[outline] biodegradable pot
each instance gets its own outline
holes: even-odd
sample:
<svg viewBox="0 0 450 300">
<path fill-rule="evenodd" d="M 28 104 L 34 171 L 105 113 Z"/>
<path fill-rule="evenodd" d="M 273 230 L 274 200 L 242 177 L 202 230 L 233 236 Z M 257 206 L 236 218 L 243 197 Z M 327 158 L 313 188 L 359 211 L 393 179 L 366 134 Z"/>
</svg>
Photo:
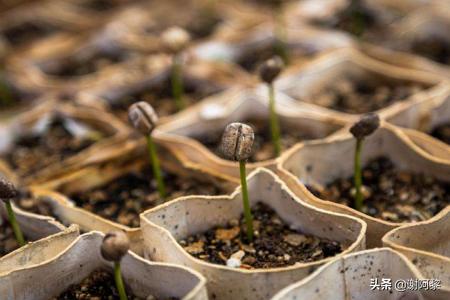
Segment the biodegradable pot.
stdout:
<svg viewBox="0 0 450 300">
<path fill-rule="evenodd" d="M 195 56 L 201 59 L 210 60 L 226 61 L 236 63 L 252 69 L 258 66 L 257 62 L 250 64 L 252 60 L 259 60 L 262 62 L 276 54 L 275 47 L 278 39 L 275 34 L 274 21 L 261 23 L 245 29 L 239 28 L 236 24 L 232 23 L 225 26 L 213 36 L 211 40 L 200 43 L 194 46 L 191 50 Z M 284 29 L 284 43 L 289 51 L 291 63 L 308 59 L 312 56 L 328 50 L 351 46 L 353 43 L 352 39 L 339 32 L 330 32 L 305 24 L 287 24 Z"/>
<path fill-rule="evenodd" d="M 298 105 L 310 110 L 319 111 L 328 116 L 345 120 L 351 122 L 358 120 L 361 115 L 342 112 L 320 106 L 314 102 L 317 93 L 325 90 L 336 81 L 336 78 L 356 78 L 366 82 L 375 79 L 387 83 L 400 83 L 417 84 L 426 88 L 414 93 L 402 101 L 398 101 L 377 111 L 381 118 L 387 118 L 398 113 L 407 111 L 413 107 L 421 107 L 426 105 L 432 99 L 444 95 L 448 95 L 448 86 L 444 79 L 436 74 L 412 70 L 389 65 L 365 56 L 354 48 L 345 48 L 322 55 L 308 63 L 297 69 L 292 69 L 277 82 L 278 90 L 297 100 Z"/>
<path fill-rule="evenodd" d="M 214 32 L 221 31 L 231 23 L 235 24 L 248 22 L 257 23 L 262 17 L 260 12 L 254 7 L 249 7 L 246 3 L 242 3 L 235 1 L 232 3 L 217 2 L 192 0 L 186 1 L 151 2 L 143 3 L 137 3 L 130 5 L 114 16 L 114 20 L 110 22 L 106 25 L 106 30 L 110 31 L 123 46 L 143 54 L 168 51 L 161 38 L 161 33 L 171 26 L 178 26 L 185 29 L 191 36 L 191 44 L 195 43 L 196 40 L 205 38 L 205 35 L 215 37 Z M 183 10 L 178 9 L 180 5 L 183 5 Z"/>
<path fill-rule="evenodd" d="M 210 297 L 216 299 L 269 299 L 276 291 L 294 281 L 305 277 L 322 264 L 336 257 L 308 263 L 300 263 L 284 268 L 258 269 L 253 270 L 237 269 L 205 262 L 195 258 L 189 254 L 178 244 L 177 240 L 204 231 L 217 225 L 224 225 L 231 219 L 239 218 L 243 210 L 241 195 L 242 190 L 238 189 L 229 196 L 219 196 L 215 197 L 199 196 L 183 197 L 147 211 L 141 214 L 141 226 L 143 234 L 145 254 L 153 260 L 175 263 L 193 268 L 203 274 L 208 279 L 208 289 Z M 338 256 L 364 248 L 366 224 L 358 219 L 317 209 L 311 206 L 295 196 L 279 178 L 270 171 L 265 169 L 258 169 L 247 178 L 251 205 L 261 201 L 273 208 L 290 227 L 298 229 L 305 233 L 341 242 L 346 249 Z"/>
<path fill-rule="evenodd" d="M 380 43 L 385 47 L 392 49 L 414 53 L 435 62 L 450 73 L 450 57 L 448 53 L 450 45 L 450 37 L 447 35 L 450 28 L 450 4 L 436 1 L 424 9 L 416 10 L 406 16 L 399 21 L 393 24 L 392 32 L 388 35 L 390 36 Z"/>
<path fill-rule="evenodd" d="M 82 102 L 89 105 L 113 111 L 117 115 L 120 111 L 114 111 L 114 106 L 120 106 L 120 102 L 125 97 L 140 93 L 147 91 L 151 91 L 160 89 L 170 81 L 171 57 L 167 55 L 162 54 L 148 57 L 135 67 L 130 70 L 126 70 L 120 74 L 117 78 L 110 79 L 115 82 L 111 85 L 98 85 L 97 87 L 84 90 L 80 96 Z M 254 80 L 240 68 L 231 64 L 220 62 L 210 62 L 200 60 L 187 56 L 183 66 L 183 77 L 185 87 L 194 90 L 198 90 L 200 94 L 210 95 L 229 88 L 236 85 L 248 86 L 253 84 Z M 167 121 L 166 116 L 162 116 L 159 122 L 160 124 Z"/>
<path fill-rule="evenodd" d="M 21 115 L 0 128 L 1 141 L 0 148 L 0 155 L 6 153 L 13 145 L 15 137 L 25 132 L 40 131 L 47 121 L 56 116 L 60 116 L 86 124 L 105 135 L 101 140 L 95 142 L 87 148 L 72 156 L 66 158 L 62 161 L 57 163 L 53 163 L 31 174 L 15 174 L 19 177 L 26 183 L 34 183 L 43 181 L 68 172 L 76 168 L 93 163 L 103 161 L 112 156 L 115 152 L 113 146 L 110 152 L 106 148 L 114 145 L 125 138 L 129 131 L 122 123 L 109 114 L 92 109 L 86 108 L 79 108 L 66 104 L 58 105 L 52 100 L 32 110 Z M 9 165 L 4 160 L 3 165 Z M 82 129 L 76 128 L 77 132 Z"/>
<path fill-rule="evenodd" d="M 119 82 L 126 81 L 129 76 L 150 72 L 154 66 L 148 66 L 153 58 L 134 57 L 131 52 L 126 50 L 111 37 L 108 32 L 101 32 L 93 35 L 88 32 L 81 35 L 63 35 L 50 39 L 45 40 L 11 56 L 9 67 L 15 77 L 25 88 L 64 91 L 69 90 L 76 91 L 81 89 L 94 88 L 101 86 L 112 86 Z M 57 74 L 75 63 L 84 64 L 92 58 L 97 56 L 109 57 L 118 62 L 94 69 L 86 71 L 85 75 L 77 75 L 65 76 Z"/>
<path fill-rule="evenodd" d="M 343 213 L 359 217 L 368 224 L 367 237 L 367 248 L 380 246 L 383 235 L 390 230 L 405 224 L 391 222 L 372 217 L 347 206 L 317 198 L 304 185 L 323 186 L 338 178 L 346 178 L 352 175 L 354 171 L 353 161 L 355 148 L 355 140 L 348 132 L 322 141 L 315 141 L 296 146 L 281 158 L 278 166 L 280 175 L 295 194 L 314 206 L 331 211 Z M 372 135 L 365 139 L 362 154 L 362 164 L 364 165 L 370 160 L 379 156 L 387 156 L 399 169 L 408 170 L 417 173 L 423 173 L 444 181 L 448 181 L 450 177 L 450 163 L 435 158 L 418 147 L 397 130 L 386 124 L 382 124 L 380 128 Z"/>
<path fill-rule="evenodd" d="M 0 258 L 0 276 L 3 276 L 17 270 L 34 266 L 40 264 L 45 261 L 52 259 L 71 244 L 75 238 L 79 237 L 79 230 L 77 225 L 72 225 L 61 232 L 56 233 L 49 236 L 28 244 Z"/>
<path fill-rule="evenodd" d="M 83 25 L 77 18 L 60 18 L 61 15 L 56 13 L 56 4 L 49 1 L 45 3 L 28 4 L 22 7 L 18 7 L 4 12 L 0 21 L 0 37 L 6 41 L 8 52 L 14 51 L 19 48 L 24 47 L 30 44 L 31 40 L 38 41 L 45 39 L 47 37 L 53 37 L 70 31 L 75 32 L 78 30 L 83 29 Z M 30 41 L 25 41 L 21 40 L 21 34 L 27 30 L 21 32 L 20 29 L 21 26 L 29 27 L 33 25 L 35 30 L 42 29 L 40 33 L 34 35 Z"/>
<path fill-rule="evenodd" d="M 428 278 L 433 278 L 441 280 L 442 286 L 450 290 L 450 238 L 448 234 L 450 226 L 450 207 L 448 207 L 433 218 L 426 221 L 394 229 L 387 233 L 383 238 L 383 244 L 400 252 L 410 259 L 417 268 Z"/>
<path fill-rule="evenodd" d="M 131 249 L 140 255 L 142 252 L 142 238 L 140 228 L 133 228 L 108 219 L 77 206 L 70 198 L 72 194 L 86 192 L 111 182 L 128 173 L 134 171 L 140 171 L 148 162 L 147 157 L 148 153 L 145 150 L 145 143 L 141 140 L 133 140 L 125 142 L 114 159 L 78 169 L 66 175 L 31 187 L 32 192 L 46 201 L 52 208 L 53 212 L 63 224 L 69 224 L 73 223 L 79 225 L 81 230 L 88 231 L 96 230 L 106 233 L 113 230 L 122 230 L 126 232 L 131 242 Z M 185 178 L 195 178 L 201 182 L 205 182 L 213 184 L 225 192 L 231 191 L 236 185 L 232 182 L 227 181 L 211 176 L 207 173 L 202 173 L 197 171 L 184 168 L 171 158 L 165 155 L 160 155 L 161 165 L 163 169 Z"/>
<path fill-rule="evenodd" d="M 412 106 L 409 110 L 398 113 L 387 119 L 389 122 L 407 128 L 402 128 L 403 133 L 415 144 L 427 152 L 438 158 L 449 161 L 450 159 L 450 146 L 441 141 L 426 134 L 430 132 L 436 127 L 450 122 L 450 88 L 449 92 L 434 98 L 423 104 L 425 105 Z"/>
<path fill-rule="evenodd" d="M 234 88 L 212 97 L 176 115 L 169 121 L 158 127 L 155 136 L 159 138 L 164 146 L 168 148 L 181 163 L 187 167 L 212 173 L 216 176 L 239 183 L 239 172 L 238 163 L 221 158 L 196 139 L 212 133 L 220 137 L 226 125 L 232 122 L 244 122 L 249 119 L 260 119 L 269 122 L 268 92 L 266 86 L 259 86 L 253 89 Z M 346 123 L 342 120 L 327 116 L 319 112 L 303 110 L 296 107 L 294 101 L 281 93 L 276 94 L 276 109 L 282 127 L 291 130 L 300 131 L 314 138 L 323 138 L 341 129 Z M 248 169 L 252 170 L 262 166 L 274 169 L 276 163 L 274 158 L 262 161 L 248 164 Z"/>
<path fill-rule="evenodd" d="M 422 289 L 416 290 L 400 290 L 406 288 L 408 280 L 427 280 L 432 278 L 425 278 L 406 257 L 399 253 L 388 248 L 375 249 L 363 251 L 346 255 L 323 266 L 310 276 L 281 290 L 272 300 L 303 300 L 334 299 L 338 300 L 351 299 L 366 299 L 370 300 L 381 299 L 392 300 L 396 299 L 441 300 L 447 299 L 450 295 L 450 290 L 446 289 L 440 289 L 435 291 Z M 390 289 L 383 290 L 379 289 L 372 290 L 370 284 L 372 280 L 377 280 L 378 286 L 383 279 L 388 279 L 391 284 Z M 324 286 L 324 282 L 329 283 Z"/>
<path fill-rule="evenodd" d="M 56 255 L 52 253 L 48 259 L 39 264 L 28 266 L 0 276 L 0 293 L 6 300 L 35 299 L 48 299 L 56 296 L 66 290 L 70 285 L 77 284 L 95 270 L 102 269 L 112 272 L 112 264 L 101 257 L 100 250 L 103 234 L 96 232 L 92 232 L 76 237 L 70 245 Z M 122 275 L 125 283 L 135 296 L 145 298 L 150 295 L 160 298 L 176 297 L 182 299 L 202 300 L 208 298 L 205 286 L 205 279 L 198 273 L 182 267 L 173 265 L 146 261 L 130 251 L 121 261 Z M 52 247 L 54 243 L 50 240 L 47 247 Z"/>
</svg>

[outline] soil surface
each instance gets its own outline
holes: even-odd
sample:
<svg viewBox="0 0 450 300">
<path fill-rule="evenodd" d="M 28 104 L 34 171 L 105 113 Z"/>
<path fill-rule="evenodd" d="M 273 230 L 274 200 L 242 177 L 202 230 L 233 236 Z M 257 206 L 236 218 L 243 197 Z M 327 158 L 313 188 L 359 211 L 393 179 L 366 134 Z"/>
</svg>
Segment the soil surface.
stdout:
<svg viewBox="0 0 450 300">
<path fill-rule="evenodd" d="M 229 258 L 240 250 L 246 254 L 241 258 L 242 263 L 240 267 L 245 269 L 282 267 L 292 265 L 299 262 L 303 263 L 315 261 L 333 256 L 343 251 L 342 245 L 338 242 L 307 235 L 293 230 L 268 206 L 262 203 L 257 203 L 252 209 L 255 234 L 253 242 L 248 244 L 245 222 L 243 215 L 239 220 L 230 220 L 228 225 L 224 227 L 219 226 L 179 241 L 186 251 L 195 257 L 208 262 L 222 265 L 226 265 Z"/>
<path fill-rule="evenodd" d="M 426 88 L 414 83 L 391 84 L 374 79 L 357 80 L 350 78 L 341 78 L 336 80 L 316 93 L 307 98 L 301 100 L 312 103 L 341 112 L 356 114 L 361 114 L 376 111 L 386 107 L 396 102 L 405 100 L 410 96 Z"/>
<path fill-rule="evenodd" d="M 63 124 L 65 122 L 60 118 L 55 118 L 47 129 L 41 134 L 25 133 L 21 136 L 18 136 L 14 142 L 12 147 L 8 152 L 1 155 L 20 176 L 30 175 L 54 163 L 58 163 L 71 156 L 76 154 L 92 145 L 97 140 L 101 137 L 101 133 L 94 131 L 100 136 L 84 137 L 75 137 L 69 132 Z"/>
<path fill-rule="evenodd" d="M 178 110 L 174 99 L 172 96 L 171 81 L 168 76 L 161 84 L 150 86 L 138 92 L 127 95 L 117 100 L 111 101 L 111 108 L 113 112 L 123 120 L 128 120 L 127 113 L 129 106 L 134 103 L 140 101 L 145 101 L 151 104 L 160 117 L 170 115 L 178 112 Z M 222 88 L 212 83 L 204 82 L 193 82 L 184 78 L 183 82 L 184 88 L 184 94 L 183 99 L 187 108 L 206 97 L 221 91 Z"/>
<path fill-rule="evenodd" d="M 444 124 L 443 124 L 434 128 L 431 133 L 432 136 L 444 142 L 445 143 L 450 145 L 450 123 L 446 123 Z"/>
<path fill-rule="evenodd" d="M 156 181 L 153 178 L 153 173 L 151 169 L 146 167 L 143 170 L 129 173 L 101 187 L 82 193 L 73 195 L 70 197 L 79 207 L 95 213 L 107 219 L 112 220 L 127 226 L 134 227 L 139 227 L 139 214 L 145 210 L 154 207 L 160 203 L 160 198 L 157 189 Z M 174 174 L 165 172 L 163 174 L 168 200 L 187 195 L 217 195 L 224 194 L 224 191 L 212 184 L 201 182 L 191 177 L 187 178 L 178 177 Z"/>
<path fill-rule="evenodd" d="M 438 37 L 428 36 L 426 38 L 416 41 L 412 46 L 412 52 L 428 58 L 439 63 L 450 65 L 450 42 Z"/>
<path fill-rule="evenodd" d="M 40 215 L 53 217 L 57 219 L 57 216 L 55 215 L 51 206 L 46 200 L 45 197 L 35 197 L 26 189 L 19 189 L 19 196 L 15 199 L 13 201 L 16 206 L 28 212 L 34 213 Z"/>
<path fill-rule="evenodd" d="M 249 125 L 254 129 L 255 135 L 255 139 L 253 147 L 254 150 L 252 155 L 249 159 L 250 162 L 257 162 L 275 158 L 275 154 L 271 136 L 270 125 L 268 120 L 256 119 L 248 120 L 242 122 Z M 301 130 L 295 130 L 289 129 L 282 125 L 280 126 L 281 132 L 281 139 L 282 151 L 288 149 L 297 143 L 305 140 L 309 140 L 317 138 L 321 138 Z M 224 157 L 220 150 L 220 146 L 222 134 L 222 130 L 221 132 L 211 132 L 207 135 L 195 138 L 201 143 L 218 156 Z"/>
<path fill-rule="evenodd" d="M 17 90 L 11 83 L 4 79 L 0 69 L 0 110 L 14 108 L 18 107 L 28 100 L 34 96 L 30 94 L 27 95 Z"/>
<path fill-rule="evenodd" d="M 114 278 L 112 274 L 103 270 L 96 270 L 90 274 L 87 278 L 83 279 L 81 283 L 70 286 L 67 290 L 58 296 L 49 300 L 119 300 L 119 295 L 116 287 Z M 144 299 L 133 295 L 128 288 L 127 291 L 127 297 L 131 300 L 144 300 Z M 153 296 L 149 296 L 145 299 L 157 300 L 160 299 Z M 175 300 L 178 298 L 165 298 L 168 300 Z"/>
<path fill-rule="evenodd" d="M 369 162 L 363 169 L 363 183 L 365 187 L 364 193 L 365 197 L 364 204 L 362 211 L 370 216 L 393 222 L 413 222 L 426 220 L 437 214 L 448 205 L 450 205 L 450 183 L 441 181 L 429 176 L 422 174 L 417 174 L 397 169 L 391 160 L 385 157 L 379 157 Z M 353 207 L 354 200 L 353 193 L 353 177 L 342 179 L 338 179 L 326 186 L 323 191 L 319 191 L 313 187 L 308 186 L 308 189 L 319 198 L 331 201 Z"/>
<path fill-rule="evenodd" d="M 4 220 L 2 220 L 3 222 L 0 226 L 0 257 L 1 257 L 19 248 L 19 245 L 16 240 L 12 229 L 8 221 Z"/>
<path fill-rule="evenodd" d="M 60 29 L 53 25 L 44 22 L 30 21 L 26 21 L 15 26 L 4 29 L 1 33 L 8 42 L 13 46 L 19 46 L 24 44 L 29 43 L 38 39 L 43 39 L 43 38 L 55 33 L 60 30 Z"/>
</svg>

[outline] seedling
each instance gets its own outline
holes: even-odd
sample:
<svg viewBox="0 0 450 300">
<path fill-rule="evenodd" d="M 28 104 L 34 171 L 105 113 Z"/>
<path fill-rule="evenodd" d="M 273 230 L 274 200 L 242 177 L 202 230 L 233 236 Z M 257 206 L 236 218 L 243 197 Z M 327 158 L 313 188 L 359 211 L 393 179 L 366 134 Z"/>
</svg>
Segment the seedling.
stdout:
<svg viewBox="0 0 450 300">
<path fill-rule="evenodd" d="M 253 240 L 253 218 L 250 207 L 247 184 L 246 177 L 246 161 L 251 156 L 254 139 L 254 134 L 253 130 L 250 126 L 240 123 L 231 123 L 226 127 L 222 137 L 221 150 L 224 156 L 231 160 L 238 161 L 240 166 L 240 174 L 244 213 L 245 221 L 247 229 L 247 238 L 251 243 Z"/>
<path fill-rule="evenodd" d="M 275 104 L 275 98 L 274 81 L 278 76 L 282 70 L 284 66 L 283 62 L 281 58 L 276 56 L 263 63 L 260 69 L 260 76 L 261 80 L 267 84 L 269 93 L 269 105 L 270 125 L 272 141 L 273 145 L 274 145 L 275 155 L 279 156 L 281 152 L 280 127 L 278 117 L 276 113 Z"/>
<path fill-rule="evenodd" d="M 171 77 L 171 81 L 172 95 L 174 98 L 178 110 L 183 110 L 186 106 L 183 96 L 184 92 L 184 87 L 182 77 L 183 72 L 182 67 L 182 52 L 188 44 L 190 40 L 190 36 L 188 32 L 181 28 L 177 27 L 172 27 L 164 31 L 162 35 L 162 39 L 163 43 L 168 50 L 173 54 L 172 62 Z"/>
<path fill-rule="evenodd" d="M 11 199 L 17 198 L 18 192 L 15 187 L 11 182 L 4 178 L 0 178 L 0 199 L 4 202 L 7 209 L 8 217 L 9 221 L 11 225 L 17 241 L 20 246 L 24 246 L 26 243 L 19 225 L 16 219 L 16 217 L 11 204 Z"/>
<path fill-rule="evenodd" d="M 166 191 L 164 182 L 162 176 L 159 160 L 157 154 L 156 147 L 152 138 L 152 133 L 158 121 L 158 117 L 151 105 L 144 101 L 140 101 L 130 106 L 128 113 L 129 120 L 132 125 L 136 129 L 145 136 L 146 136 L 148 149 L 152 165 L 153 173 L 155 178 L 157 182 L 157 186 L 161 201 L 158 202 L 163 202 L 166 196 Z"/>
<path fill-rule="evenodd" d="M 104 259 L 108 261 L 114 262 L 114 276 L 117 289 L 119 294 L 120 300 L 128 300 L 126 293 L 124 284 L 122 278 L 121 271 L 121 267 L 120 263 L 122 258 L 126 255 L 130 247 L 128 238 L 126 234 L 122 231 L 114 231 L 107 233 L 103 239 L 101 247 L 101 254 Z"/>
<path fill-rule="evenodd" d="M 356 146 L 354 160 L 354 175 L 355 197 L 354 208 L 360 211 L 362 208 L 363 203 L 362 184 L 361 154 L 363 143 L 364 138 L 370 135 L 376 131 L 380 124 L 380 120 L 378 114 L 370 113 L 365 115 L 357 122 L 350 128 L 350 133 L 355 137 L 356 141 Z"/>
</svg>

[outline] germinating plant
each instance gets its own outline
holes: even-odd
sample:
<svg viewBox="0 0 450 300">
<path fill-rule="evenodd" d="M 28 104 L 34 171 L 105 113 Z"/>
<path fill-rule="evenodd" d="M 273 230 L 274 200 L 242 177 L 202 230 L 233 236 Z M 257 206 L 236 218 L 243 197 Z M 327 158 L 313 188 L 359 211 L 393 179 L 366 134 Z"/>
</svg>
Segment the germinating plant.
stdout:
<svg viewBox="0 0 450 300">
<path fill-rule="evenodd" d="M 184 88 L 182 76 L 183 72 L 182 67 L 182 57 L 183 51 L 186 47 L 190 40 L 190 36 L 188 32 L 181 28 L 177 27 L 172 27 L 163 32 L 162 36 L 162 40 L 165 46 L 172 54 L 171 83 L 172 93 L 178 110 L 183 110 L 186 106 L 183 96 L 184 92 Z"/>
<path fill-rule="evenodd" d="M 157 186 L 160 197 L 161 198 L 159 202 L 163 202 L 166 196 L 166 192 L 165 185 L 163 179 L 155 144 L 152 137 L 152 133 L 158 121 L 158 117 L 151 105 L 144 101 L 140 101 L 130 106 L 128 112 L 128 117 L 131 124 L 136 129 L 145 136 L 146 136 L 148 149 L 151 161 L 154 176 L 157 182 Z"/>
<path fill-rule="evenodd" d="M 7 209 L 8 217 L 9 221 L 11 225 L 17 241 L 20 246 L 24 246 L 26 243 L 19 225 L 16 219 L 15 213 L 12 208 L 11 199 L 17 198 L 18 192 L 13 183 L 4 178 L 0 178 L 0 199 L 4 202 Z"/>
<path fill-rule="evenodd" d="M 260 68 L 259 73 L 261 80 L 266 83 L 268 87 L 269 105 L 270 125 L 272 142 L 274 147 L 276 157 L 279 156 L 281 152 L 280 124 L 278 118 L 275 107 L 275 97 L 274 82 L 282 70 L 284 66 L 284 64 L 281 58 L 276 56 L 268 60 L 263 63 Z"/>
<path fill-rule="evenodd" d="M 254 134 L 253 130 L 250 126 L 240 123 L 230 123 L 225 129 L 221 143 L 221 151 L 228 159 L 240 162 L 239 163 L 242 194 L 245 221 L 247 229 L 247 237 L 250 242 L 253 241 L 253 219 L 250 207 L 246 177 L 246 161 L 251 156 L 254 139 Z"/>
<path fill-rule="evenodd" d="M 362 177 L 361 155 L 364 138 L 370 135 L 376 131 L 380 124 L 380 120 L 378 115 L 374 113 L 370 113 L 361 117 L 361 119 L 353 125 L 350 129 L 350 133 L 355 137 L 356 141 L 356 146 L 354 160 L 354 177 L 355 199 L 354 206 L 359 212 L 362 208 L 363 203 L 362 184 L 363 186 Z"/>
<path fill-rule="evenodd" d="M 110 261 L 114 263 L 114 275 L 116 287 L 119 294 L 120 300 L 127 300 L 126 290 L 122 278 L 121 271 L 121 267 L 120 263 L 122 258 L 126 255 L 130 247 L 128 238 L 126 234 L 122 231 L 114 231 L 107 233 L 103 239 L 101 247 L 101 255 L 105 260 Z"/>
</svg>

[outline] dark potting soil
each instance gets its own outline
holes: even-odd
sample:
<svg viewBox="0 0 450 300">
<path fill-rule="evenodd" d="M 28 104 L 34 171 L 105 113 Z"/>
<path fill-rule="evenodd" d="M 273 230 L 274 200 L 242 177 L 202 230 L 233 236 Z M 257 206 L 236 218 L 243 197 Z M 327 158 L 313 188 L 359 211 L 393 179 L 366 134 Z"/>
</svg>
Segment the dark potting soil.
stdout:
<svg viewBox="0 0 450 300">
<path fill-rule="evenodd" d="M 362 4 L 357 4 L 360 2 L 354 2 L 357 3 L 355 6 L 350 5 L 345 9 L 339 13 L 334 21 L 327 25 L 336 29 L 344 31 L 356 36 L 362 36 L 368 32 L 376 29 L 376 25 L 378 25 L 377 18 L 374 11 L 371 10 Z"/>
<path fill-rule="evenodd" d="M 53 209 L 50 204 L 46 201 L 45 197 L 35 197 L 26 189 L 19 189 L 19 194 L 17 198 L 13 200 L 14 204 L 18 207 L 24 210 L 35 214 L 57 218 L 53 211 Z"/>
<path fill-rule="evenodd" d="M 64 127 L 63 122 L 60 118 L 55 118 L 47 130 L 41 134 L 25 134 L 16 138 L 11 149 L 2 156 L 20 176 L 30 175 L 50 165 L 50 164 L 59 162 L 89 147 L 95 142 L 95 138 L 81 138 L 75 137 Z"/>
<path fill-rule="evenodd" d="M 115 114 L 123 120 L 127 120 L 127 111 L 130 105 L 139 101 L 145 101 L 151 104 L 160 117 L 163 116 L 167 116 L 175 113 L 178 111 L 175 100 L 172 96 L 171 81 L 168 77 L 162 84 L 146 88 L 136 93 L 127 95 L 111 103 L 111 108 Z M 202 83 L 201 85 L 185 79 L 183 80 L 184 90 L 183 100 L 188 107 L 206 97 L 221 91 L 222 88 L 211 83 Z"/>
<path fill-rule="evenodd" d="M 424 87 L 416 83 L 411 83 L 391 84 L 374 79 L 371 80 L 367 79 L 363 81 L 350 78 L 335 79 L 335 81 L 321 90 L 307 98 L 301 100 L 319 105 L 328 108 L 342 112 L 354 114 L 359 114 L 371 112 L 384 108 L 396 102 L 405 100 L 410 96 L 424 89 Z"/>
<path fill-rule="evenodd" d="M 414 42 L 411 51 L 417 54 L 428 58 L 439 63 L 450 65 L 450 42 L 438 37 L 431 36 L 427 36 L 427 37 L 420 40 Z"/>
<path fill-rule="evenodd" d="M 112 220 L 127 226 L 134 227 L 139 227 L 139 214 L 145 210 L 153 207 L 161 203 L 156 183 L 151 169 L 146 167 L 143 170 L 129 173 L 121 177 L 98 188 L 78 194 L 72 195 L 70 198 L 76 202 L 76 205 L 110 220 Z M 166 186 L 167 200 L 173 199 L 181 196 L 192 195 L 219 195 L 224 193 L 219 187 L 209 183 L 204 183 L 191 177 L 187 178 L 181 177 L 171 173 L 163 172 L 163 176 Z"/>
<path fill-rule="evenodd" d="M 68 77 L 81 76 L 93 73 L 100 70 L 105 67 L 119 63 L 125 61 L 127 58 L 127 54 L 123 51 L 113 51 L 109 52 L 102 52 L 96 53 L 92 55 L 88 58 L 82 58 L 80 59 L 75 56 L 55 61 L 48 65 L 43 67 L 44 72 L 49 75 L 63 77 Z"/>
<path fill-rule="evenodd" d="M 257 162 L 275 158 L 275 152 L 272 141 L 269 120 L 257 119 L 253 119 L 242 122 L 249 125 L 254 129 L 255 135 L 255 139 L 253 147 L 254 150 L 252 155 L 249 159 L 250 162 Z M 297 130 L 289 129 L 281 124 L 280 128 L 281 132 L 281 142 L 282 150 L 285 150 L 291 147 L 297 143 L 306 140 L 310 140 L 318 137 L 301 130 Z M 221 136 L 222 138 L 222 131 L 219 132 L 211 132 L 204 136 L 196 137 L 196 139 L 214 153 L 221 157 L 224 157 L 220 150 Z"/>
<path fill-rule="evenodd" d="M 67 290 L 58 296 L 49 300 L 118 300 L 119 296 L 113 275 L 105 270 L 96 270 L 90 274 L 87 278 L 83 279 L 81 283 L 70 286 Z M 131 300 L 144 300 L 144 299 L 133 295 L 129 289 L 126 290 L 127 298 Z M 153 299 L 156 300 L 160 299 L 153 296 L 149 296 L 145 299 Z M 178 298 L 165 298 L 168 300 L 175 300 Z"/>
<path fill-rule="evenodd" d="M 1 257 L 19 248 L 19 245 L 16 240 L 12 229 L 8 221 L 3 219 L 3 223 L 0 224 L 0 257 Z"/>
<path fill-rule="evenodd" d="M 89 0 L 87 1 L 82 1 L 81 6 L 85 9 L 90 10 L 96 12 L 106 12 L 115 8 L 117 8 L 118 5 L 119 7 L 121 1 L 101 0 Z"/>
<path fill-rule="evenodd" d="M 2 34 L 9 43 L 14 46 L 19 46 L 36 40 L 41 39 L 55 33 L 60 30 L 60 29 L 55 26 L 48 23 L 43 22 L 31 21 L 26 21 L 24 22 L 6 29 L 2 31 Z"/>
<path fill-rule="evenodd" d="M 431 131 L 431 135 L 436 138 L 444 142 L 445 143 L 450 145 L 450 123 L 446 123 L 436 127 Z"/>
<path fill-rule="evenodd" d="M 338 242 L 303 234 L 293 230 L 268 206 L 262 203 L 257 203 L 252 209 L 255 235 L 252 244 L 247 241 L 245 221 L 242 215 L 239 220 L 231 220 L 227 226 L 220 226 L 212 228 L 203 233 L 194 235 L 179 241 L 180 245 L 193 256 L 202 260 L 224 266 L 231 255 L 239 251 L 244 251 L 241 268 L 249 269 L 260 268 L 271 268 L 282 267 L 302 263 L 315 261 L 333 256 L 343 251 L 342 245 Z"/>
<path fill-rule="evenodd" d="M 448 205 L 450 205 L 450 183 L 441 181 L 430 176 L 422 174 L 417 174 L 397 169 L 392 161 L 385 157 L 379 157 L 369 162 L 363 169 L 363 183 L 365 187 L 365 198 L 362 212 L 374 217 L 393 222 L 411 222 L 427 220 L 438 213 Z M 353 177 L 342 179 L 338 179 L 328 184 L 323 191 L 319 191 L 313 187 L 308 186 L 308 189 L 319 198 L 331 201 L 353 207 L 354 200 L 353 193 Z"/>
</svg>

